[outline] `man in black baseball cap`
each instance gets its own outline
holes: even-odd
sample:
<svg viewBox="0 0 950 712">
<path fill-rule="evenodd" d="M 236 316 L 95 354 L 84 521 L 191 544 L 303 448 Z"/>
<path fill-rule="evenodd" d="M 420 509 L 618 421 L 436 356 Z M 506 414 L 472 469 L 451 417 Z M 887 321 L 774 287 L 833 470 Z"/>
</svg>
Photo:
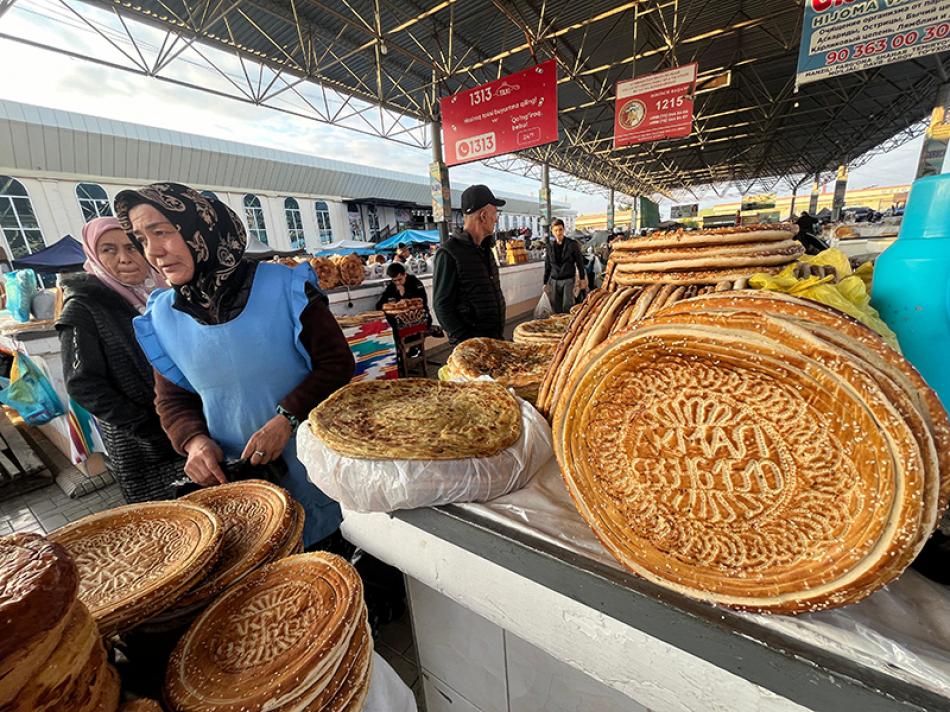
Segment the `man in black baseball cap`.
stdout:
<svg viewBox="0 0 950 712">
<path fill-rule="evenodd" d="M 505 323 L 506 305 L 493 252 L 494 231 L 498 216 L 498 207 L 505 206 L 505 201 L 497 198 L 487 186 L 479 184 L 466 188 L 461 197 L 461 208 L 463 215 L 463 229 L 452 236 L 436 253 L 434 263 L 433 304 L 439 323 L 453 345 L 469 338 L 478 337 L 502 338 Z"/>
</svg>

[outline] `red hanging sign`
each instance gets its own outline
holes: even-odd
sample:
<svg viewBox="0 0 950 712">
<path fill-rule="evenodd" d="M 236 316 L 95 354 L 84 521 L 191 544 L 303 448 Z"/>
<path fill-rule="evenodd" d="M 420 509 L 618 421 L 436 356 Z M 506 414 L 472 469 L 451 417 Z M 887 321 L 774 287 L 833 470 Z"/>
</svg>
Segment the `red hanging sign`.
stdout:
<svg viewBox="0 0 950 712">
<path fill-rule="evenodd" d="M 451 166 L 513 152 L 556 141 L 558 137 L 557 104 L 557 77 L 555 60 L 550 60 L 536 66 L 507 76 L 495 81 L 440 99 L 444 143 L 443 148 L 445 163 Z"/>
<path fill-rule="evenodd" d="M 616 86 L 614 148 L 635 144 L 689 136 L 692 130 L 694 96 L 698 67 L 696 62 L 660 72 L 619 82 Z"/>
</svg>

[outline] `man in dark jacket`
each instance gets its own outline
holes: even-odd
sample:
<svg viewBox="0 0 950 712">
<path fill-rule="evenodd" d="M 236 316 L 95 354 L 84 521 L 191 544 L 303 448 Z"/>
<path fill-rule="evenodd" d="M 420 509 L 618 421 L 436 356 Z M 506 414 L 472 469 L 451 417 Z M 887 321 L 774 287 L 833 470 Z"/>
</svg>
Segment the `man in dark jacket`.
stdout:
<svg viewBox="0 0 950 712">
<path fill-rule="evenodd" d="M 391 279 L 376 304 L 376 310 L 380 311 L 386 303 L 400 301 L 406 299 L 421 299 L 427 316 L 427 321 L 431 325 L 431 318 L 429 314 L 428 297 L 423 284 L 416 276 L 407 273 L 402 263 L 392 262 L 387 269 L 387 275 Z"/>
<path fill-rule="evenodd" d="M 494 254 L 491 249 L 498 210 L 506 202 L 496 198 L 486 185 L 474 185 L 464 191 L 461 200 L 461 208 L 464 218 L 463 230 L 453 235 L 436 253 L 434 264 L 434 307 L 438 320 L 453 345 L 469 338 L 478 337 L 502 338 L 505 323 L 506 307 Z"/>
<path fill-rule="evenodd" d="M 574 295 L 575 273 L 579 276 L 581 290 L 586 289 L 587 285 L 585 264 L 579 245 L 575 240 L 565 237 L 565 226 L 562 219 L 554 219 L 551 225 L 551 232 L 554 239 L 548 243 L 545 258 L 544 291 L 549 296 L 554 313 L 567 313 L 574 304 Z"/>
</svg>

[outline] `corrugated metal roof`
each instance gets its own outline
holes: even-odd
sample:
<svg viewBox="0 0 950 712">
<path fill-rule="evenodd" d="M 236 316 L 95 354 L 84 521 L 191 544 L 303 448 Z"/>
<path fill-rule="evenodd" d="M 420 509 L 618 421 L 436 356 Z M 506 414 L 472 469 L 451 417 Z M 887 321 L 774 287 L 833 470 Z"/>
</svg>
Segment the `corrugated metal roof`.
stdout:
<svg viewBox="0 0 950 712">
<path fill-rule="evenodd" d="M 144 181 L 169 179 L 226 189 L 329 196 L 355 200 L 384 199 L 427 205 L 432 201 L 428 179 L 410 174 L 224 140 L 8 101 L 0 99 L 0 171 L 30 170 Z M 509 203 L 508 209 L 522 213 L 536 213 L 539 201 L 525 196 L 512 196 L 499 192 Z M 458 205 L 462 191 L 453 189 L 453 204 Z M 567 210 L 569 206 L 559 202 L 555 207 Z"/>
</svg>

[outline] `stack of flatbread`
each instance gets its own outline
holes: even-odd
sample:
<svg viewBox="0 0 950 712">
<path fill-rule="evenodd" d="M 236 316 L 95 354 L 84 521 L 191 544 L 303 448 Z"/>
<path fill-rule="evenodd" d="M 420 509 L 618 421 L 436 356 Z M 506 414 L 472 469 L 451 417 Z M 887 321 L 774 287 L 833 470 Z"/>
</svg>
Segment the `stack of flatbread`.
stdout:
<svg viewBox="0 0 950 712">
<path fill-rule="evenodd" d="M 16 534 L 0 538 L 0 619 L 3 633 L 0 637 L 0 708 L 13 712 L 114 712 L 118 708 L 120 688 L 118 675 L 110 664 L 95 622 L 84 604 L 78 599 L 79 577 L 75 564 L 63 547 L 33 534 Z"/>
<path fill-rule="evenodd" d="M 556 403 L 576 365 L 585 355 L 612 335 L 629 329 L 636 321 L 678 301 L 703 294 L 744 288 L 746 279 L 735 281 L 724 281 L 717 284 L 693 285 L 656 284 L 623 288 L 595 290 L 589 294 L 572 320 L 565 334 L 558 343 L 541 384 L 536 405 L 539 411 L 549 419 Z"/>
<path fill-rule="evenodd" d="M 554 350 L 554 345 L 515 343 L 488 338 L 474 338 L 463 341 L 454 348 L 441 374 L 446 380 L 474 380 L 487 375 L 500 384 L 515 391 L 518 395 L 531 403 L 535 403 L 541 383 Z"/>
<path fill-rule="evenodd" d="M 346 561 L 329 553 L 295 555 L 267 565 L 215 600 L 191 626 L 172 654 L 166 673 L 165 701 L 173 712 L 207 712 L 241 710 L 361 711 L 368 692 L 373 648 L 359 575 Z"/>
<path fill-rule="evenodd" d="M 608 263 L 608 280 L 611 286 L 623 287 L 658 283 L 684 285 L 717 283 L 726 280 L 737 280 L 759 272 L 776 273 L 803 254 L 805 249 L 794 238 L 798 227 L 792 224 L 774 224 L 659 233 L 649 236 L 614 242 Z"/>
<path fill-rule="evenodd" d="M 335 255 L 330 258 L 337 266 L 339 270 L 341 284 L 348 286 L 359 286 L 364 280 L 365 275 L 363 263 L 359 256 L 355 254 L 350 254 L 345 256 Z"/>
<path fill-rule="evenodd" d="M 200 489 L 180 499 L 209 508 L 219 518 L 223 532 L 219 557 L 214 565 L 201 580 L 175 602 L 174 606 L 149 621 L 153 626 L 181 622 L 187 622 L 218 595 L 233 586 L 251 572 L 265 564 L 303 551 L 302 539 L 305 515 L 302 507 L 281 487 L 262 480 L 246 480 Z"/>
<path fill-rule="evenodd" d="M 63 546 L 74 561 L 79 573 L 79 599 L 86 605 L 104 637 L 126 631 L 173 607 L 179 599 L 207 577 L 218 557 L 222 538 L 222 527 L 217 515 L 206 507 L 181 500 L 170 502 L 149 502 L 120 507 L 86 517 L 51 533 L 49 539 Z"/>
<path fill-rule="evenodd" d="M 369 311 L 359 313 L 354 315 L 340 316 L 336 317 L 337 322 L 341 328 L 360 326 L 364 324 L 384 319 L 386 315 L 384 311 Z"/>
<path fill-rule="evenodd" d="M 376 460 L 445 460 L 490 457 L 510 446 L 520 438 L 522 425 L 520 406 L 504 386 L 488 381 L 448 382 L 411 378 L 406 379 L 352 383 L 337 391 L 314 409 L 309 416 L 310 427 L 315 436 L 336 453 L 353 458 Z"/>
<path fill-rule="evenodd" d="M 768 292 L 743 291 L 702 296 L 671 305 L 609 339 L 583 359 L 561 392 L 554 417 L 555 449 L 566 483 L 578 509 L 608 550 L 630 570 L 656 583 L 697 599 L 749 610 L 788 613 L 819 610 L 856 602 L 898 577 L 920 551 L 950 499 L 950 421 L 935 394 L 906 360 L 863 324 L 822 305 Z"/>
<path fill-rule="evenodd" d="M 563 335 L 568 329 L 572 318 L 571 314 L 558 314 L 547 318 L 524 322 L 516 326 L 513 333 L 513 339 L 515 343 L 523 344 L 546 345 L 554 346 L 558 343 Z"/>
<path fill-rule="evenodd" d="M 332 259 L 325 257 L 314 257 L 309 260 L 311 266 L 318 278 L 321 290 L 328 291 L 334 289 L 340 286 L 341 282 L 341 276 L 339 267 Z"/>
</svg>

